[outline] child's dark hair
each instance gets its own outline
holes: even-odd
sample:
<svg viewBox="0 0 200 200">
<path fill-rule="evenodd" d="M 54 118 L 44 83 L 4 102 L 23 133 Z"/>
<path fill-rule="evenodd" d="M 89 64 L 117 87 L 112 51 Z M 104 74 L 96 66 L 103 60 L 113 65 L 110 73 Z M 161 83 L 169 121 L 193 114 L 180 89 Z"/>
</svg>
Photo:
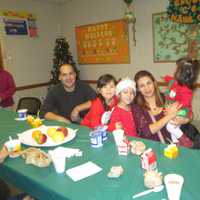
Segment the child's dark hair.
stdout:
<svg viewBox="0 0 200 200">
<path fill-rule="evenodd" d="M 110 74 L 105 74 L 101 76 L 100 76 L 97 82 L 97 89 L 100 89 L 112 81 L 113 81 L 116 86 L 117 81 L 116 81 L 115 77 Z M 109 106 L 107 105 L 105 100 L 103 96 L 99 93 L 98 96 L 101 100 L 103 104 L 104 108 L 106 111 L 109 110 Z"/>
<path fill-rule="evenodd" d="M 187 57 L 183 57 L 185 58 L 181 58 L 176 61 L 177 68 L 174 77 L 175 75 L 175 78 L 178 82 L 181 85 L 185 85 L 189 88 L 192 89 L 194 88 L 194 84 L 196 81 L 197 80 L 200 66 L 199 62 L 197 60 L 193 60 Z"/>
</svg>

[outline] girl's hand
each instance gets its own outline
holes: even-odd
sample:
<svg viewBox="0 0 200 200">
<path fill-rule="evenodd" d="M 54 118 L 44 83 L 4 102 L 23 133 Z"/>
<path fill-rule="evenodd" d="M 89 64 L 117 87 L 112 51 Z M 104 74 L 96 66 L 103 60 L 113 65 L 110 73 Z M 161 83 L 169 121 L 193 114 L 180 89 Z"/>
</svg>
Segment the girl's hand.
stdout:
<svg viewBox="0 0 200 200">
<path fill-rule="evenodd" d="M 116 122 L 115 124 L 115 128 L 118 129 L 122 129 L 123 128 L 121 122 Z"/>
</svg>

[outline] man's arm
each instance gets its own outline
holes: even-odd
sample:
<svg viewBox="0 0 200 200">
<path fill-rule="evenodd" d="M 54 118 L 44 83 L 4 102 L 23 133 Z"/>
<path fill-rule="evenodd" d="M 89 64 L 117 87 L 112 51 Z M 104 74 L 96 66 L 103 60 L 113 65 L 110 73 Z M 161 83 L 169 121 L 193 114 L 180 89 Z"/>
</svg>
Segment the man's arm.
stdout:
<svg viewBox="0 0 200 200">
<path fill-rule="evenodd" d="M 68 123 L 68 124 L 71 123 L 70 120 L 69 121 L 66 117 L 65 119 L 64 117 L 59 115 L 52 112 L 48 112 L 44 115 L 45 119 L 49 120 L 53 120 L 61 122 Z"/>
<path fill-rule="evenodd" d="M 43 117 L 48 120 L 53 120 L 66 123 L 70 123 L 70 120 L 56 113 L 57 108 L 56 99 L 58 95 L 57 95 L 57 91 L 55 90 L 50 90 L 48 93 L 46 98 L 42 106 L 41 113 L 40 111 L 40 116 Z"/>
<path fill-rule="evenodd" d="M 91 86 L 84 82 L 81 83 L 81 89 L 83 93 L 84 91 L 84 94 L 85 98 L 84 96 L 85 101 L 82 103 L 74 107 L 74 108 L 71 113 L 71 120 L 74 121 L 79 121 L 80 119 L 80 115 L 79 115 L 82 111 L 90 109 L 92 102 L 92 100 L 96 98 L 96 96 L 97 96 L 95 91 L 91 88 Z"/>
<path fill-rule="evenodd" d="M 74 107 L 74 108 L 71 113 L 71 120 L 74 121 L 78 121 L 79 117 L 79 113 L 90 108 L 92 103 L 91 104 L 91 100 L 87 101 Z"/>
</svg>

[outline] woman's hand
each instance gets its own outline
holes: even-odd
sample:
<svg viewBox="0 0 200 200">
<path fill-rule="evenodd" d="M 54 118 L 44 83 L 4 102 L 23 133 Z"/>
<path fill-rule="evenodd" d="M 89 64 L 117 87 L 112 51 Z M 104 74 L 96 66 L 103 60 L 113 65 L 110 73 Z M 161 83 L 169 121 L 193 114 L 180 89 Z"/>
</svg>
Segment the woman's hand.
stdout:
<svg viewBox="0 0 200 200">
<path fill-rule="evenodd" d="M 173 120 L 173 122 L 172 123 L 177 126 L 184 125 L 182 124 L 186 124 L 191 120 L 189 118 L 178 116 L 176 116 Z"/>
<path fill-rule="evenodd" d="M 165 116 L 159 120 L 155 122 L 154 122 L 151 124 L 149 126 L 150 129 L 152 134 L 156 134 L 159 131 L 170 121 L 175 118 L 182 105 L 177 102 L 175 102 L 165 109 Z"/>
<path fill-rule="evenodd" d="M 180 104 L 177 102 L 174 103 L 169 105 L 165 110 L 165 115 L 169 117 L 171 119 L 175 118 L 178 112 L 182 106 L 182 104 Z"/>
</svg>

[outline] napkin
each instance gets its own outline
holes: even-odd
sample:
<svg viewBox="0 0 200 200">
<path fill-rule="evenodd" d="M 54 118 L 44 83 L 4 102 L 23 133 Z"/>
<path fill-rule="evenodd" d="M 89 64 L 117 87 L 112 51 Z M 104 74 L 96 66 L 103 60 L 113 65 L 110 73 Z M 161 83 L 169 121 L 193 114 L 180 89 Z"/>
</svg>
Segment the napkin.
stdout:
<svg viewBox="0 0 200 200">
<path fill-rule="evenodd" d="M 50 150 L 49 152 L 50 156 L 52 154 L 59 154 L 67 158 L 69 158 L 73 156 L 82 156 L 82 151 L 79 150 L 81 149 L 73 148 L 62 147 L 58 147 L 53 150 Z"/>
<path fill-rule="evenodd" d="M 74 182 L 78 181 L 87 177 L 95 174 L 101 171 L 103 169 L 94 163 L 90 161 L 88 162 L 87 162 L 83 164 L 67 170 L 66 173 Z"/>
</svg>

